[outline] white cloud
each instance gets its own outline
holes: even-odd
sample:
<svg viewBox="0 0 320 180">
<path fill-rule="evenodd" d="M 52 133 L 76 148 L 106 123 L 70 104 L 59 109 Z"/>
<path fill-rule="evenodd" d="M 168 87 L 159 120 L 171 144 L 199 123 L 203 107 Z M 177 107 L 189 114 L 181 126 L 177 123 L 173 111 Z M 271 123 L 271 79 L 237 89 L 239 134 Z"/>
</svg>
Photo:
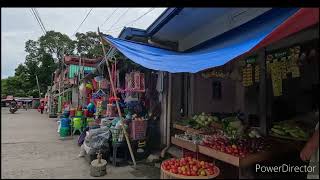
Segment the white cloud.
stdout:
<svg viewBox="0 0 320 180">
<path fill-rule="evenodd" d="M 1 8 L 1 60 L 1 78 L 5 78 L 14 75 L 14 70 L 19 63 L 24 63 L 26 52 L 24 51 L 25 47 L 25 42 L 30 39 L 36 40 L 43 34 L 38 23 L 33 16 L 29 8 Z M 52 30 L 66 34 L 71 37 L 89 10 L 91 8 L 37 8 L 44 25 L 47 30 Z M 110 34 L 116 38 L 122 29 L 121 27 L 125 25 L 129 22 L 137 18 L 148 11 L 151 8 L 131 8 L 117 23 L 116 21 L 119 17 L 128 8 L 118 8 L 117 12 L 100 28 L 102 32 L 107 33 L 103 30 L 109 29 L 114 23 L 116 23 L 110 32 Z M 97 31 L 97 29 L 116 8 L 94 8 L 79 30 L 78 32 Z M 144 29 L 148 27 L 166 8 L 155 8 L 154 10 L 135 23 L 134 22 L 133 27 Z"/>
</svg>

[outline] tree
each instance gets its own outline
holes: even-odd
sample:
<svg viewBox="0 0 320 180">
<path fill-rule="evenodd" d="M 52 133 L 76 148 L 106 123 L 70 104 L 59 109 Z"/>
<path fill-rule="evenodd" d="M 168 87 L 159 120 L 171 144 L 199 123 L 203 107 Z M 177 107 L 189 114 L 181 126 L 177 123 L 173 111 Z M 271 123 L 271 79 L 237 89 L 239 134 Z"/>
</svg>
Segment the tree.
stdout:
<svg viewBox="0 0 320 180">
<path fill-rule="evenodd" d="M 40 51 L 45 51 L 43 52 L 52 55 L 53 58 L 62 59 L 64 53 L 65 54 L 70 54 L 70 55 L 74 54 L 75 46 L 76 41 L 72 41 L 66 34 L 59 33 L 61 32 L 48 31 L 45 35 L 40 37 L 38 41 L 40 46 Z"/>
<path fill-rule="evenodd" d="M 61 67 L 61 60 L 64 54 L 68 55 L 72 55 L 76 52 L 87 58 L 95 58 L 103 56 L 103 53 L 99 36 L 95 32 L 79 33 L 76 34 L 76 40 L 74 41 L 65 34 L 53 31 L 49 31 L 37 40 L 28 40 L 25 44 L 25 50 L 27 53 L 24 64 L 19 64 L 15 71 L 15 75 L 1 80 L 1 90 L 3 95 L 26 96 L 32 96 L 37 97 L 39 96 L 36 78 L 38 75 L 40 90 L 42 93 L 46 92 L 48 86 L 51 85 L 51 76 L 57 67 Z M 106 49 L 110 48 L 106 45 Z"/>
<path fill-rule="evenodd" d="M 100 42 L 100 38 L 98 34 L 94 32 L 87 32 L 85 33 L 76 33 L 76 47 L 77 53 L 88 58 L 93 58 L 102 57 L 103 55 L 103 51 Z"/>
<path fill-rule="evenodd" d="M 23 73 L 27 74 L 28 72 L 28 71 L 27 67 L 23 64 L 21 62 L 15 70 L 15 76 L 17 76 Z"/>
</svg>

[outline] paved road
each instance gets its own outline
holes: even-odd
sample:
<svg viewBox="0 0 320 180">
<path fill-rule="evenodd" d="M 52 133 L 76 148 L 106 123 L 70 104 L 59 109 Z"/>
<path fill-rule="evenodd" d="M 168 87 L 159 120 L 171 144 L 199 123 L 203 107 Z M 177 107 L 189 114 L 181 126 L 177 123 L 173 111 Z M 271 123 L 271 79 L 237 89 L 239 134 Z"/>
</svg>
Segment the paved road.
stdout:
<svg viewBox="0 0 320 180">
<path fill-rule="evenodd" d="M 41 114 L 35 110 L 19 110 L 14 114 L 9 114 L 9 110 L 6 108 L 1 108 L 1 178 L 94 178 L 89 175 L 89 163 L 83 158 L 77 158 L 80 149 L 76 142 L 76 138 L 69 140 L 59 140 L 59 136 L 57 132 L 57 126 L 56 119 L 48 118 L 48 114 Z M 157 177 L 157 174 L 150 172 L 151 167 L 138 166 L 138 170 L 133 170 L 130 166 L 113 168 L 115 167 L 107 166 L 108 175 L 100 178 L 151 178 Z M 158 170 L 153 171 L 157 172 Z"/>
</svg>

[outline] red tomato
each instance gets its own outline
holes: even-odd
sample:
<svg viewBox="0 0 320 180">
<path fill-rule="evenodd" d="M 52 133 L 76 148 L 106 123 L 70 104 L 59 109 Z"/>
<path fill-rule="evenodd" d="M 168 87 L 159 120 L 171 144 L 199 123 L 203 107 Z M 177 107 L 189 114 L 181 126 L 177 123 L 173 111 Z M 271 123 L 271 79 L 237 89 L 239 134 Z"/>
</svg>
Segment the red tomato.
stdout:
<svg viewBox="0 0 320 180">
<path fill-rule="evenodd" d="M 191 175 L 193 176 L 197 176 L 197 171 L 191 171 Z"/>
<path fill-rule="evenodd" d="M 175 168 L 174 170 L 173 168 L 173 173 L 177 174 L 178 172 L 179 171 Z"/>
<path fill-rule="evenodd" d="M 197 172 L 198 171 L 198 167 L 197 166 L 193 166 L 192 170 Z"/>
<path fill-rule="evenodd" d="M 190 176 L 191 175 L 190 171 L 188 171 L 186 172 L 187 176 Z"/>
</svg>

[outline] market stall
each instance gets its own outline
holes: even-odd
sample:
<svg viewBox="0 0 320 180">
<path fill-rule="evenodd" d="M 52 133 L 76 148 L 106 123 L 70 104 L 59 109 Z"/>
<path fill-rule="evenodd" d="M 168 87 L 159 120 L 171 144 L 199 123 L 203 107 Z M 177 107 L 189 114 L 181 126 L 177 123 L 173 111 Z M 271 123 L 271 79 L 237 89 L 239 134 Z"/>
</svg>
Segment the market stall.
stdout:
<svg viewBox="0 0 320 180">
<path fill-rule="evenodd" d="M 58 131 L 61 137 L 66 137 L 72 135 L 79 134 L 78 144 L 81 146 L 81 151 L 80 156 L 85 156 L 89 162 L 95 159 L 98 151 L 102 152 L 102 158 L 106 160 L 115 166 L 126 164 L 130 161 L 129 156 L 130 148 L 127 146 L 125 134 L 128 135 L 133 153 L 136 159 L 145 159 L 149 154 L 152 149 L 152 141 L 154 137 L 154 132 L 149 129 L 153 127 L 158 115 L 152 108 L 156 103 L 149 90 L 153 89 L 155 85 L 154 80 L 155 77 L 150 70 L 145 69 L 139 66 L 130 66 L 126 65 L 127 60 L 117 59 L 110 60 L 110 79 L 107 73 L 104 65 L 101 72 L 95 71 L 90 74 L 86 75 L 79 86 L 79 104 L 77 107 L 67 106 L 62 107 L 64 112 L 60 118 L 60 126 Z M 119 116 L 117 104 L 118 103 L 122 116 Z M 114 90 L 111 84 L 111 80 L 114 84 Z"/>
<path fill-rule="evenodd" d="M 196 82 L 191 83 L 194 87 L 189 87 L 194 95 L 187 103 L 193 103 L 193 110 L 185 108 L 183 116 L 180 112 L 175 112 L 176 119 L 173 123 L 172 130 L 171 143 L 183 152 L 184 156 L 186 151 L 191 151 L 193 157 L 197 157 L 201 154 L 234 166 L 239 168 L 239 177 L 253 173 L 242 171 L 258 163 L 271 162 L 275 164 L 285 161 L 302 165 L 306 163 L 299 161 L 299 153 L 308 139 L 312 135 L 316 121 L 313 112 L 314 101 L 312 101 L 316 87 L 319 83 L 318 74 L 319 61 L 316 61 L 318 54 L 318 47 L 315 40 L 301 42 L 278 49 L 269 51 L 262 58 L 252 55 L 235 61 L 222 67 L 207 70 L 194 78 Z M 266 101 L 266 118 L 261 118 L 261 105 L 259 101 L 261 82 L 261 73 L 266 73 L 266 89 L 265 93 Z M 266 64 L 265 72 L 261 67 L 261 58 Z M 262 132 L 266 129 L 267 133 Z"/>
</svg>

